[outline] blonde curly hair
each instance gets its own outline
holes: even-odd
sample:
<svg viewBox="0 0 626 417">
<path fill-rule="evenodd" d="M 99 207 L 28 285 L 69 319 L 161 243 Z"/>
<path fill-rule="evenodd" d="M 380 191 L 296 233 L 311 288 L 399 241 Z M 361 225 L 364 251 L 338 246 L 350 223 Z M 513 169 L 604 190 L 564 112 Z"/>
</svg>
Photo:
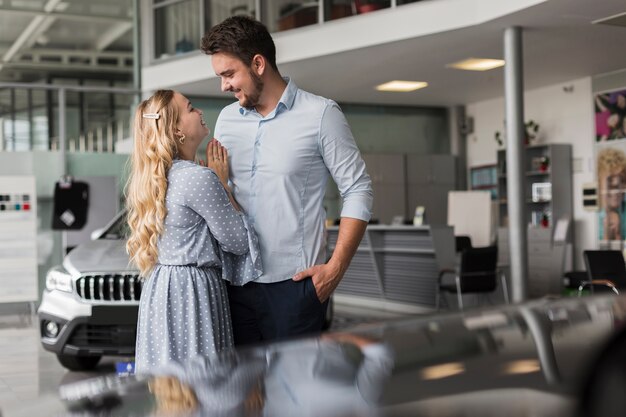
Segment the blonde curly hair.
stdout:
<svg viewBox="0 0 626 417">
<path fill-rule="evenodd" d="M 604 178 L 609 175 L 614 175 L 619 174 L 626 178 L 626 155 L 622 150 L 614 148 L 604 148 L 598 155 L 597 162 L 598 178 Z"/>
<path fill-rule="evenodd" d="M 139 104 L 135 112 L 133 132 L 134 146 L 130 160 L 130 175 L 125 190 L 128 222 L 130 233 L 126 246 L 131 261 L 135 264 L 143 278 L 147 277 L 156 263 L 158 255 L 158 240 L 164 230 L 164 220 L 167 213 L 165 202 L 167 187 L 167 175 L 178 152 L 175 137 L 176 128 L 179 120 L 179 112 L 174 100 L 174 90 L 158 90 L 153 96 Z M 143 118 L 146 113 L 157 114 L 158 118 Z"/>
</svg>

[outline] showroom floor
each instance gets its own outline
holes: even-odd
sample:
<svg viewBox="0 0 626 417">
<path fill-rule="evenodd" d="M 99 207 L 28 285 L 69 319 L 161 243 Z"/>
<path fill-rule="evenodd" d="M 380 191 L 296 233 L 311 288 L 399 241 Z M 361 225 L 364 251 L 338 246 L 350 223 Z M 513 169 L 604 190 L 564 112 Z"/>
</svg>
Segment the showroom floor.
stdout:
<svg viewBox="0 0 626 417">
<path fill-rule="evenodd" d="M 56 394 L 60 385 L 103 374 L 114 372 L 114 364 L 119 358 L 104 358 L 96 370 L 92 372 L 70 372 L 64 369 L 57 361 L 54 355 L 43 350 L 40 343 L 36 316 L 26 311 L 16 314 L 8 314 L 0 312 L 0 410 L 8 408 L 13 409 L 20 404 L 24 404 L 35 399 Z M 361 324 L 401 317 L 397 314 L 336 305 L 332 330 L 341 330 Z"/>
</svg>

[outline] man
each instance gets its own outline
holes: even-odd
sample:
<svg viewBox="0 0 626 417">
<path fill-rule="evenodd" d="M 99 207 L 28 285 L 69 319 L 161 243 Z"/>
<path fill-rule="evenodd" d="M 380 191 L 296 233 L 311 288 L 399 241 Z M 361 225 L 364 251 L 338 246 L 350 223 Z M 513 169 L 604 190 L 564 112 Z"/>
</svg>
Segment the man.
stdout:
<svg viewBox="0 0 626 417">
<path fill-rule="evenodd" d="M 238 101 L 223 109 L 216 123 L 215 136 L 228 149 L 234 195 L 252 221 L 259 236 L 264 273 L 259 279 L 242 287 L 229 286 L 229 294 L 235 341 L 239 345 L 317 332 L 322 329 L 328 299 L 341 280 L 361 240 L 371 213 L 372 197 L 371 182 L 345 117 L 335 102 L 300 90 L 293 81 L 282 77 L 277 68 L 274 43 L 264 24 L 244 16 L 233 16 L 213 28 L 202 38 L 202 51 L 211 56 L 213 69 L 220 78 L 222 90 L 233 92 Z M 339 236 L 331 259 L 326 262 L 323 199 L 329 172 L 338 186 L 343 200 Z"/>
</svg>

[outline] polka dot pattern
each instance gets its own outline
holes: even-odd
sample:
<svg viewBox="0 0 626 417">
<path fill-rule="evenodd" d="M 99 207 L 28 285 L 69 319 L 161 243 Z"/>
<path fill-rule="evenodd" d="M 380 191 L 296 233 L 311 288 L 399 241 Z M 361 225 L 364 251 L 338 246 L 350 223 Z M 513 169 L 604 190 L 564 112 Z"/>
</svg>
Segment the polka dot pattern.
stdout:
<svg viewBox="0 0 626 417">
<path fill-rule="evenodd" d="M 233 339 L 225 279 L 238 286 L 257 279 L 262 273 L 257 236 L 244 214 L 236 211 L 230 203 L 228 196 L 215 173 L 209 169 L 187 161 L 175 160 L 168 176 L 168 189 L 166 199 L 167 213 L 164 232 L 159 242 L 159 262 L 144 285 L 140 302 L 137 332 L 136 355 L 136 373 L 142 373 L 173 360 L 184 360 L 197 354 L 210 355 L 233 347 Z"/>
</svg>

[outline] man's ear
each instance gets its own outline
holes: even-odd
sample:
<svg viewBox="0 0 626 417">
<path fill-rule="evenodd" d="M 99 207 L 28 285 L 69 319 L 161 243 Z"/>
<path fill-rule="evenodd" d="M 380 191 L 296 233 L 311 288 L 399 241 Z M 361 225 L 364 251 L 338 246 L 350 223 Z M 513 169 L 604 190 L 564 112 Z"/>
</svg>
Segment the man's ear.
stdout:
<svg viewBox="0 0 626 417">
<path fill-rule="evenodd" d="M 265 72 L 267 63 L 265 57 L 259 54 L 256 54 L 252 59 L 252 69 L 257 75 L 261 76 Z"/>
</svg>

